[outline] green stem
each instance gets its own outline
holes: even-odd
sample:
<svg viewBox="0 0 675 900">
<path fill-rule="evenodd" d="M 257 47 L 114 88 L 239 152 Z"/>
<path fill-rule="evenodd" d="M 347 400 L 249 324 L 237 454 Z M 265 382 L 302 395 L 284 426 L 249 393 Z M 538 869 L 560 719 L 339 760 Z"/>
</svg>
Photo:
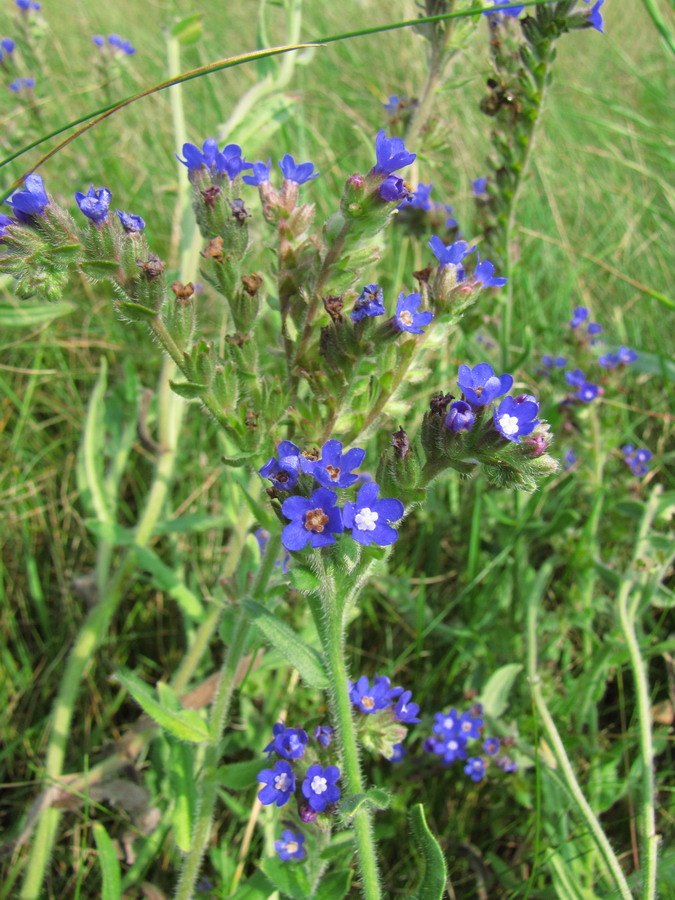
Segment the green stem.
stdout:
<svg viewBox="0 0 675 900">
<path fill-rule="evenodd" d="M 332 687 L 331 693 L 333 716 L 341 752 L 342 778 L 349 796 L 364 792 L 364 783 L 360 765 L 358 746 L 348 685 L 349 678 L 344 657 L 344 616 L 346 603 L 333 596 L 324 602 L 325 621 L 323 631 L 324 648 L 330 683 Z M 371 812 L 364 803 L 352 817 L 363 896 L 366 900 L 380 900 L 381 896 L 376 847 L 373 833 Z M 332 583 L 330 577 L 323 580 L 325 585 Z"/>
<path fill-rule="evenodd" d="M 537 672 L 537 614 L 539 600 L 551 575 L 552 565 L 547 565 L 540 570 L 528 597 L 527 622 L 527 651 L 528 673 L 533 699 L 567 788 L 588 828 L 614 880 L 620 896 L 624 900 L 633 900 L 625 875 L 599 821 L 587 801 L 577 780 L 562 740 L 543 696 L 540 678 Z"/>
<path fill-rule="evenodd" d="M 211 737 L 204 756 L 204 764 L 197 792 L 201 799 L 191 841 L 191 848 L 186 857 L 175 895 L 175 900 L 190 900 L 193 896 L 196 882 L 199 876 L 203 856 L 209 840 L 218 788 L 217 768 L 223 731 L 227 721 L 235 683 L 235 675 L 244 652 L 251 627 L 248 619 L 242 612 L 237 620 L 222 670 L 209 722 Z M 267 583 L 272 572 L 281 547 L 281 538 L 279 534 L 270 536 L 252 592 L 253 598 L 262 601 Z"/>
</svg>

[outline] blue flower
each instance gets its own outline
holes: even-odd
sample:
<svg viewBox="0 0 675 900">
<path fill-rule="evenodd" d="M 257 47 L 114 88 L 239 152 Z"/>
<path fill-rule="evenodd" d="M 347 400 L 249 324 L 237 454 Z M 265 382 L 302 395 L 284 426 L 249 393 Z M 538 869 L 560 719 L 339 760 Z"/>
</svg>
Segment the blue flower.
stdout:
<svg viewBox="0 0 675 900">
<path fill-rule="evenodd" d="M 631 445 L 627 445 L 621 449 L 625 457 L 625 461 L 635 476 L 642 477 L 648 472 L 648 467 L 647 463 L 653 458 L 653 454 L 647 449 L 636 449 Z"/>
<path fill-rule="evenodd" d="M 472 369 L 467 365 L 459 365 L 457 384 L 461 389 L 467 402 L 473 407 L 488 406 L 494 399 L 508 392 L 513 384 L 513 377 L 507 373 L 500 376 L 496 376 L 491 366 L 486 363 L 480 363 Z"/>
<path fill-rule="evenodd" d="M 392 116 L 398 112 L 399 106 L 404 105 L 408 99 L 406 95 L 403 95 L 400 99 L 398 95 L 390 95 L 387 102 L 383 104 L 384 110 Z"/>
<path fill-rule="evenodd" d="M 140 233 L 145 227 L 145 222 L 141 216 L 127 213 L 117 208 L 116 213 L 124 229 L 127 234 Z"/>
<path fill-rule="evenodd" d="M 303 859 L 305 855 L 305 851 L 303 845 L 306 837 L 300 833 L 296 833 L 290 830 L 283 830 L 281 839 L 275 841 L 275 850 L 282 861 L 286 861 L 290 859 Z"/>
<path fill-rule="evenodd" d="M 24 189 L 16 192 L 6 202 L 14 209 L 17 219 L 23 222 L 30 221 L 29 217 L 43 214 L 46 207 L 50 201 L 45 189 L 42 177 L 36 174 L 31 174 L 24 179 Z"/>
<path fill-rule="evenodd" d="M 539 402 L 531 395 L 524 394 L 517 397 L 507 396 L 501 402 L 499 408 L 494 411 L 493 418 L 495 427 L 500 434 L 508 440 L 517 443 L 520 436 L 530 435 L 539 422 L 537 416 L 539 409 Z"/>
<path fill-rule="evenodd" d="M 489 737 L 484 740 L 483 745 L 483 749 L 485 753 L 489 756 L 494 756 L 499 752 L 500 746 L 500 742 L 498 738 L 494 737 Z"/>
<path fill-rule="evenodd" d="M 375 482 L 369 482 L 361 487 L 358 492 L 356 502 L 347 502 L 344 507 L 343 514 L 343 521 L 346 528 L 352 529 L 352 537 L 359 543 L 366 546 L 373 544 L 380 546 L 387 546 L 393 544 L 397 539 L 398 533 L 389 523 L 397 521 L 404 515 L 404 505 L 397 499 L 377 499 L 379 488 Z"/>
<path fill-rule="evenodd" d="M 282 531 L 282 542 L 288 551 L 300 551 L 309 544 L 313 548 L 321 548 L 335 543 L 335 535 L 343 532 L 344 528 L 340 509 L 336 506 L 337 496 L 335 492 L 322 487 L 316 490 L 309 499 L 299 496 L 293 496 L 286 499 L 282 505 L 282 514 L 292 521 Z"/>
<path fill-rule="evenodd" d="M 392 746 L 392 754 L 389 758 L 389 762 L 399 762 L 403 759 L 406 754 L 406 750 L 401 743 L 397 743 Z"/>
<path fill-rule="evenodd" d="M 466 241 L 461 240 L 449 245 L 445 245 L 439 236 L 433 235 L 431 239 L 428 241 L 428 245 L 436 257 L 441 268 L 450 265 L 458 266 L 466 256 L 473 252 L 473 248 L 469 249 Z M 463 278 L 463 272 L 461 277 Z"/>
<path fill-rule="evenodd" d="M 6 227 L 17 223 L 10 217 L 0 212 L 0 241 L 7 235 Z"/>
<path fill-rule="evenodd" d="M 386 202 L 395 202 L 409 199 L 411 194 L 403 179 L 396 175 L 388 175 L 379 186 L 378 190 L 380 198 Z"/>
<path fill-rule="evenodd" d="M 15 41 L 9 38 L 5 38 L 0 42 L 0 46 L 5 53 L 10 54 L 14 51 L 15 47 Z"/>
<path fill-rule="evenodd" d="M 215 166 L 218 149 L 217 141 L 211 137 L 205 140 L 201 151 L 197 145 L 190 143 L 184 143 L 181 151 L 186 159 L 182 159 L 176 154 L 176 158 L 191 171 L 197 170 L 202 166 L 209 168 Z"/>
<path fill-rule="evenodd" d="M 495 287 L 500 287 L 507 284 L 508 278 L 500 276 L 494 277 L 495 268 L 494 264 L 487 259 L 481 260 L 477 253 L 477 264 L 474 273 L 474 283 L 482 288 Z"/>
<path fill-rule="evenodd" d="M 366 451 L 360 448 L 353 448 L 343 454 L 342 449 L 343 445 L 340 441 L 333 439 L 328 441 L 322 446 L 320 459 L 312 462 L 303 456 L 302 463 L 303 471 L 312 475 L 324 487 L 331 487 L 344 488 L 349 487 L 357 481 L 358 476 L 351 471 L 360 466 L 366 456 Z"/>
<path fill-rule="evenodd" d="M 279 164 L 281 170 L 286 180 L 299 185 L 303 184 L 312 179 L 318 177 L 319 173 L 314 171 L 314 165 L 310 162 L 299 164 L 296 165 L 293 157 L 289 154 L 285 154 Z"/>
<path fill-rule="evenodd" d="M 274 456 L 269 459 L 258 472 L 261 476 L 270 480 L 277 489 L 288 492 L 294 488 L 300 471 L 300 450 L 295 444 L 289 441 L 281 441 L 276 451 L 279 455 L 278 461 Z"/>
<path fill-rule="evenodd" d="M 477 717 L 473 717 L 470 713 L 463 713 L 459 719 L 457 728 L 459 733 L 468 740 L 469 739 L 477 739 L 480 735 L 480 729 L 483 724 L 483 720 Z"/>
<path fill-rule="evenodd" d="M 565 378 L 568 384 L 575 387 L 581 387 L 586 381 L 585 374 L 579 369 L 574 370 L 565 372 Z"/>
<path fill-rule="evenodd" d="M 35 0 L 16 0 L 16 5 L 19 9 L 23 11 L 27 11 L 31 9 L 37 11 L 41 9 L 41 4 Z"/>
<path fill-rule="evenodd" d="M 402 688 L 391 688 L 391 683 L 389 678 L 385 676 L 375 676 L 372 687 L 367 676 L 363 675 L 358 680 L 350 686 L 349 695 L 352 704 L 356 706 L 364 713 L 373 714 L 380 710 L 391 706 L 393 699 L 402 693 Z"/>
<path fill-rule="evenodd" d="M 473 426 L 475 422 L 475 415 L 472 410 L 470 405 L 464 401 L 456 401 L 450 404 L 448 413 L 445 420 L 445 424 L 452 432 L 457 433 L 470 430 Z"/>
<path fill-rule="evenodd" d="M 447 735 L 457 733 L 459 718 L 456 708 L 451 708 L 448 713 L 438 712 L 435 716 L 435 723 L 432 730 L 437 734 L 443 737 Z"/>
<path fill-rule="evenodd" d="M 577 458 L 574 452 L 570 449 L 568 449 L 565 454 L 563 460 L 563 468 L 566 470 L 570 470 L 577 461 Z"/>
<path fill-rule="evenodd" d="M 275 804 L 280 807 L 286 804 L 295 789 L 295 776 L 289 763 L 284 760 L 279 760 L 275 764 L 273 769 L 265 769 L 258 773 L 258 781 L 265 785 L 258 794 L 258 798 L 263 805 Z"/>
<path fill-rule="evenodd" d="M 333 735 L 333 731 L 332 727 L 325 725 L 320 725 L 315 727 L 314 738 L 324 747 L 328 747 L 332 743 Z"/>
<path fill-rule="evenodd" d="M 96 46 L 100 48 L 104 46 L 105 42 L 105 38 L 101 35 L 94 35 L 91 39 Z"/>
<path fill-rule="evenodd" d="M 562 368 L 566 365 L 567 361 L 565 357 L 559 356 L 555 358 L 549 355 L 544 355 L 542 358 L 542 364 L 548 368 L 554 368 L 552 367 Z"/>
<path fill-rule="evenodd" d="M 603 355 L 598 358 L 598 362 L 602 367 L 607 368 L 613 368 L 618 365 L 619 361 L 618 356 L 614 354 L 608 353 Z"/>
<path fill-rule="evenodd" d="M 598 334 L 602 333 L 604 327 L 599 324 L 594 322 L 590 322 L 588 326 L 587 331 L 589 335 L 594 336 Z"/>
<path fill-rule="evenodd" d="M 575 396 L 578 399 L 586 403 L 589 403 L 597 397 L 599 392 L 599 387 L 586 381 L 583 384 L 579 385 L 579 389 Z"/>
<path fill-rule="evenodd" d="M 624 365 L 628 365 L 638 359 L 638 355 L 636 351 L 622 345 L 617 352 L 616 357 L 618 362 Z"/>
<path fill-rule="evenodd" d="M 409 702 L 412 696 L 412 691 L 406 691 L 400 697 L 394 707 L 394 716 L 400 722 L 408 724 L 417 723 L 421 721 L 417 716 L 419 709 L 419 704 Z"/>
<path fill-rule="evenodd" d="M 273 726 L 273 740 L 265 747 L 263 752 L 270 754 L 275 752 L 279 755 L 288 759 L 300 759 L 304 754 L 308 739 L 306 732 L 302 729 L 286 728 L 283 723 L 278 723 Z"/>
<path fill-rule="evenodd" d="M 87 194 L 85 194 L 79 191 L 74 194 L 77 203 L 82 213 L 94 223 L 99 228 L 107 218 L 109 208 L 112 195 L 110 191 L 106 188 L 102 188 L 95 190 L 91 184 Z"/>
<path fill-rule="evenodd" d="M 467 754 L 465 749 L 467 740 L 462 736 L 454 732 L 453 733 L 445 734 L 441 739 L 436 741 L 434 747 L 434 752 L 443 757 L 444 764 L 449 764 L 453 762 L 457 759 L 466 759 Z"/>
<path fill-rule="evenodd" d="M 635 451 L 635 459 L 640 462 L 648 462 L 653 458 L 653 454 L 647 449 L 639 449 Z"/>
<path fill-rule="evenodd" d="M 403 204 L 403 208 L 413 207 L 425 211 L 430 211 L 432 208 L 432 204 L 429 198 L 433 186 L 433 182 L 427 185 L 420 183 L 414 191 Z"/>
<path fill-rule="evenodd" d="M 257 161 L 252 164 L 253 175 L 246 175 L 242 176 L 243 182 L 254 186 L 258 186 L 269 181 L 270 177 L 271 164 L 271 160 L 268 158 L 267 164 L 261 161 Z"/>
<path fill-rule="evenodd" d="M 496 13 L 502 13 L 505 15 L 515 18 L 520 14 L 525 7 L 521 5 L 513 5 L 508 8 L 502 9 L 505 4 L 509 4 L 511 0 L 495 0 L 500 5 L 483 11 L 483 15 L 492 15 Z"/>
<path fill-rule="evenodd" d="M 231 181 L 235 179 L 243 170 L 253 168 L 253 164 L 247 162 L 244 158 L 240 146 L 235 144 L 229 144 L 221 151 L 216 154 L 215 159 L 215 166 L 218 173 L 226 173 Z"/>
<path fill-rule="evenodd" d="M 394 320 L 394 326 L 397 330 L 415 334 L 422 334 L 425 328 L 434 318 L 432 311 L 417 312 L 422 300 L 420 293 L 413 293 L 407 296 L 401 291 L 398 300 Z"/>
<path fill-rule="evenodd" d="M 360 295 L 355 302 L 351 314 L 352 321 L 356 323 L 367 317 L 374 317 L 385 313 L 385 309 L 383 301 L 383 292 L 378 284 L 365 285 Z"/>
<path fill-rule="evenodd" d="M 436 208 L 442 208 L 448 216 L 445 223 L 445 227 L 449 229 L 454 228 L 458 228 L 459 224 L 457 220 L 453 215 L 453 207 L 449 205 L 437 203 L 433 206 Z"/>
<path fill-rule="evenodd" d="M 569 323 L 571 328 L 576 329 L 583 322 L 588 318 L 589 312 L 587 308 L 582 306 L 574 308 L 573 314 L 573 318 Z"/>
<path fill-rule="evenodd" d="M 387 139 L 384 128 L 378 132 L 376 139 L 376 163 L 372 170 L 372 174 L 378 174 L 387 176 L 398 170 L 411 164 L 416 159 L 416 154 L 407 151 L 401 138 Z"/>
<path fill-rule="evenodd" d="M 518 767 L 516 762 L 512 760 L 507 756 L 503 755 L 496 760 L 496 764 L 505 772 L 510 774 L 518 771 Z"/>
<path fill-rule="evenodd" d="M 487 176 L 483 176 L 476 179 L 471 182 L 472 186 L 472 192 L 475 197 L 482 197 L 486 195 L 487 191 L 487 184 L 488 180 Z"/>
<path fill-rule="evenodd" d="M 34 78 L 19 78 L 7 85 L 9 89 L 16 93 L 20 93 L 24 89 L 27 91 L 32 90 L 35 86 L 36 82 Z"/>
<path fill-rule="evenodd" d="M 329 803 L 336 803 L 340 798 L 340 790 L 336 783 L 340 777 L 340 771 L 337 766 L 329 766 L 325 768 L 316 763 L 308 768 L 302 787 L 302 793 L 306 797 L 311 808 L 318 812 L 322 812 Z"/>
<path fill-rule="evenodd" d="M 485 772 L 485 761 L 480 757 L 474 757 L 468 759 L 463 771 L 472 778 L 473 782 L 478 782 L 483 779 Z"/>
<path fill-rule="evenodd" d="M 604 33 L 602 14 L 600 12 L 600 8 L 603 4 L 605 0 L 598 0 L 591 9 L 588 14 L 588 20 L 589 26 L 594 28 L 600 32 Z"/>
</svg>

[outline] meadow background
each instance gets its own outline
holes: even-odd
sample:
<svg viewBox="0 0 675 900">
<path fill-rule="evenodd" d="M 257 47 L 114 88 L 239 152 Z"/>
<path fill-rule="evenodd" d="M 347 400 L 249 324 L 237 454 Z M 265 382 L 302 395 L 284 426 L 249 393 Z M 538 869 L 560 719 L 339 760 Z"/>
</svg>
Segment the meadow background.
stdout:
<svg viewBox="0 0 675 900">
<path fill-rule="evenodd" d="M 527 603 L 537 591 L 539 666 L 547 702 L 581 782 L 639 896 L 639 762 L 633 678 L 615 612 L 616 577 L 628 567 L 642 504 L 656 483 L 673 492 L 672 395 L 673 388 L 672 213 L 672 57 L 640 0 L 607 0 L 604 35 L 586 30 L 563 37 L 517 219 L 511 364 L 542 404 L 556 436 L 555 457 L 573 449 L 578 463 L 551 477 L 535 495 L 518 497 L 448 476 L 435 483 L 424 508 L 406 520 L 386 574 L 368 586 L 349 634 L 352 672 L 385 673 L 411 690 L 426 717 L 408 740 L 408 756 L 400 763 L 368 762 L 367 779 L 392 791 L 392 807 L 377 819 L 387 888 L 392 897 L 408 895 L 417 880 L 414 845 L 404 822 L 407 807 L 421 801 L 447 856 L 451 898 L 586 898 L 609 895 L 598 853 L 567 798 L 533 706 L 525 670 Z M 110 290 L 74 280 L 66 296 L 73 308 L 49 322 L 22 321 L 9 279 L 1 281 L 0 455 L 2 718 L 0 829 L 7 844 L 19 835 L 42 772 L 50 711 L 69 649 L 91 601 L 90 580 L 100 542 L 82 469 L 82 434 L 95 384 L 105 393 L 107 429 L 127 427 L 142 389 L 155 390 L 161 356 L 144 330 L 114 317 Z M 177 583 L 199 598 L 207 616 L 238 515 L 234 470 L 222 468 L 217 428 L 192 404 L 181 422 L 174 478 L 151 547 L 166 569 L 136 568 L 102 647 L 88 665 L 78 700 L 64 771 L 81 773 L 111 753 L 139 711 L 110 676 L 121 665 L 152 682 L 170 678 L 180 665 L 200 619 L 186 616 Z M 44 0 L 45 33 L 19 73 L 36 77 L 35 104 L 27 107 L 3 86 L 0 91 L 0 142 L 3 158 L 42 133 L 168 77 L 166 28 L 192 12 L 204 13 L 200 40 L 180 48 L 179 72 L 258 47 L 256 2 L 99 3 Z M 391 94 L 417 96 L 425 79 L 425 44 L 410 28 L 333 44 L 301 55 L 276 103 L 276 116 L 262 127 L 251 113 L 230 133 L 251 160 L 288 153 L 315 163 L 322 176 L 306 188 L 322 219 L 333 210 L 346 176 L 371 166 L 373 135 L 388 122 L 382 105 Z M 182 182 L 170 95 L 166 91 L 135 103 L 82 136 L 40 169 L 50 192 L 72 208 L 72 192 L 107 185 L 120 208 L 143 215 L 152 248 L 178 270 L 181 226 L 174 216 Z M 486 30 L 482 23 L 457 58 L 434 106 L 434 132 L 423 141 L 410 181 L 434 183 L 433 199 L 452 204 L 465 236 L 475 233 L 471 180 L 486 173 L 490 121 L 477 108 L 485 90 Z M 439 769 L 420 750 L 434 711 L 468 704 L 500 669 L 503 673 L 502 736 L 512 735 L 520 771 L 508 780 L 471 784 L 457 768 Z M 661 897 L 668 897 L 675 879 L 672 724 L 675 693 L 671 570 L 643 608 L 640 643 L 650 682 L 655 735 Z M 641 357 L 607 384 L 606 396 L 571 419 L 559 405 L 565 386 L 537 373 L 542 353 L 571 353 L 567 323 L 575 306 L 589 306 L 612 346 L 629 345 Z M 298 723 L 321 714 L 321 699 L 304 687 L 269 649 L 241 686 L 223 762 L 245 762 L 258 757 L 282 708 Z M 148 805 L 158 810 L 155 827 L 137 839 L 135 865 L 123 864 L 125 897 L 170 896 L 180 856 L 173 840 L 180 825 L 165 774 L 166 746 L 157 740 L 130 764 L 129 777 L 148 789 Z M 64 814 L 44 897 L 99 897 L 101 873 L 91 824 L 100 821 L 116 842 L 139 825 L 119 797 L 75 804 Z M 243 840 L 255 796 L 254 783 L 224 787 L 205 874 L 213 886 L 204 896 L 247 898 L 244 885 L 275 837 L 270 810 L 258 817 Z M 433 390 L 451 389 L 459 362 L 499 361 L 493 348 L 499 307 L 486 295 L 471 323 L 433 363 L 433 378 L 409 390 L 410 412 L 371 440 L 378 450 L 401 423 L 413 434 Z M 253 63 L 188 82 L 180 89 L 188 139 L 197 143 L 217 132 L 264 68 Z M 415 17 L 414 3 L 345 2 L 337 4 L 304 3 L 302 40 Z M 155 458 L 148 445 L 135 439 L 119 481 L 118 523 L 131 528 L 152 478 Z M 428 262 L 425 242 L 402 238 L 393 228 L 375 276 L 390 292 Z M 103 86 L 90 36 L 114 32 L 131 41 L 138 51 L 109 86 Z M 1 859 L 0 898 L 16 897 L 27 857 L 25 845 Z M 619 451 L 626 442 L 648 447 L 656 456 L 645 479 L 632 478 Z M 266 9 L 270 45 L 285 42 L 282 8 L 270 2 Z M 3 168 L 4 190 L 37 161 L 37 148 Z M 663 537 L 653 553 L 666 554 L 672 503 L 663 502 L 653 529 Z M 205 334 L 219 335 L 218 311 L 206 291 L 201 323 Z M 195 685 L 216 670 L 222 651 L 216 640 L 195 674 Z M 16 36 L 17 10 L 3 0 L 0 35 Z M 93 453 L 104 453 L 107 431 L 93 429 Z M 150 434 L 157 422 L 156 396 L 150 395 L 147 418 Z M 304 616 L 300 597 L 290 600 L 295 619 Z"/>
</svg>

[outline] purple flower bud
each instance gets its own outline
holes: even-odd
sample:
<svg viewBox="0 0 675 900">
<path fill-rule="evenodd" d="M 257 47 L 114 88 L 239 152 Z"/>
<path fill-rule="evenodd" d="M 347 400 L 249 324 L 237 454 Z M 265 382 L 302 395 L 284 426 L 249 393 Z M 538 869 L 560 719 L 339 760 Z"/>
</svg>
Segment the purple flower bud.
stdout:
<svg viewBox="0 0 675 900">
<path fill-rule="evenodd" d="M 386 202 L 395 202 L 409 199 L 411 195 L 403 179 L 396 175 L 388 175 L 380 185 L 378 191 L 380 198 Z"/>
<path fill-rule="evenodd" d="M 452 432 L 457 433 L 470 430 L 473 426 L 475 422 L 475 416 L 469 404 L 462 400 L 451 403 L 445 424 Z"/>
<path fill-rule="evenodd" d="M 145 227 L 145 223 L 141 216 L 137 215 L 129 214 L 117 208 L 116 213 L 123 227 L 127 234 L 132 234 L 141 232 Z"/>
<path fill-rule="evenodd" d="M 308 804 L 304 803 L 299 807 L 299 814 L 302 821 L 306 823 L 310 823 L 315 821 L 318 817 L 318 812 L 310 807 Z"/>
</svg>

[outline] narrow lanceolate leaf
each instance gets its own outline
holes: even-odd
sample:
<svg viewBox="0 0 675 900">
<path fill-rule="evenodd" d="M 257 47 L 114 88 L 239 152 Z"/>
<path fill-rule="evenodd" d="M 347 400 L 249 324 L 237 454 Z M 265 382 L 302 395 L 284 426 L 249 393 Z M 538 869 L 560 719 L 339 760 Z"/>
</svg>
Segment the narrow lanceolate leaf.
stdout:
<svg viewBox="0 0 675 900">
<path fill-rule="evenodd" d="M 323 689 L 328 688 L 328 680 L 319 652 L 303 641 L 287 623 L 273 614 L 258 602 L 250 598 L 245 598 L 242 602 L 242 607 L 267 640 L 299 673 L 308 686 Z"/>
<path fill-rule="evenodd" d="M 178 739 L 194 743 L 200 743 L 206 741 L 211 737 L 206 724 L 195 710 L 177 710 L 168 708 L 162 705 L 153 689 L 143 682 L 133 673 L 127 670 L 120 670 L 113 676 L 113 680 L 117 681 L 125 688 L 144 711 L 148 715 L 162 728 Z"/>
<path fill-rule="evenodd" d="M 121 874 L 119 862 L 113 843 L 102 823 L 94 823 L 93 832 L 98 854 L 99 863 L 102 873 L 102 879 L 101 900 L 119 900 L 122 894 L 121 887 Z"/>
<path fill-rule="evenodd" d="M 170 381 L 171 389 L 180 396 L 186 399 L 199 399 L 208 389 L 208 385 L 202 383 L 178 382 Z"/>
<path fill-rule="evenodd" d="M 486 684 L 480 699 L 486 714 L 493 717 L 500 717 L 507 708 L 509 694 L 517 677 L 523 669 L 522 664 L 506 664 L 495 671 Z"/>
<path fill-rule="evenodd" d="M 48 323 L 57 318 L 67 315 L 75 309 L 75 305 L 64 300 L 52 303 L 36 304 L 23 304 L 16 306 L 4 303 L 0 304 L 0 327 L 12 328 L 17 327 L 27 328 Z"/>
<path fill-rule="evenodd" d="M 414 897 L 409 900 L 442 900 L 445 889 L 447 876 L 445 861 L 439 844 L 427 825 L 422 804 L 417 804 L 412 809 L 410 818 L 414 836 L 424 861 L 424 871 Z"/>
</svg>

